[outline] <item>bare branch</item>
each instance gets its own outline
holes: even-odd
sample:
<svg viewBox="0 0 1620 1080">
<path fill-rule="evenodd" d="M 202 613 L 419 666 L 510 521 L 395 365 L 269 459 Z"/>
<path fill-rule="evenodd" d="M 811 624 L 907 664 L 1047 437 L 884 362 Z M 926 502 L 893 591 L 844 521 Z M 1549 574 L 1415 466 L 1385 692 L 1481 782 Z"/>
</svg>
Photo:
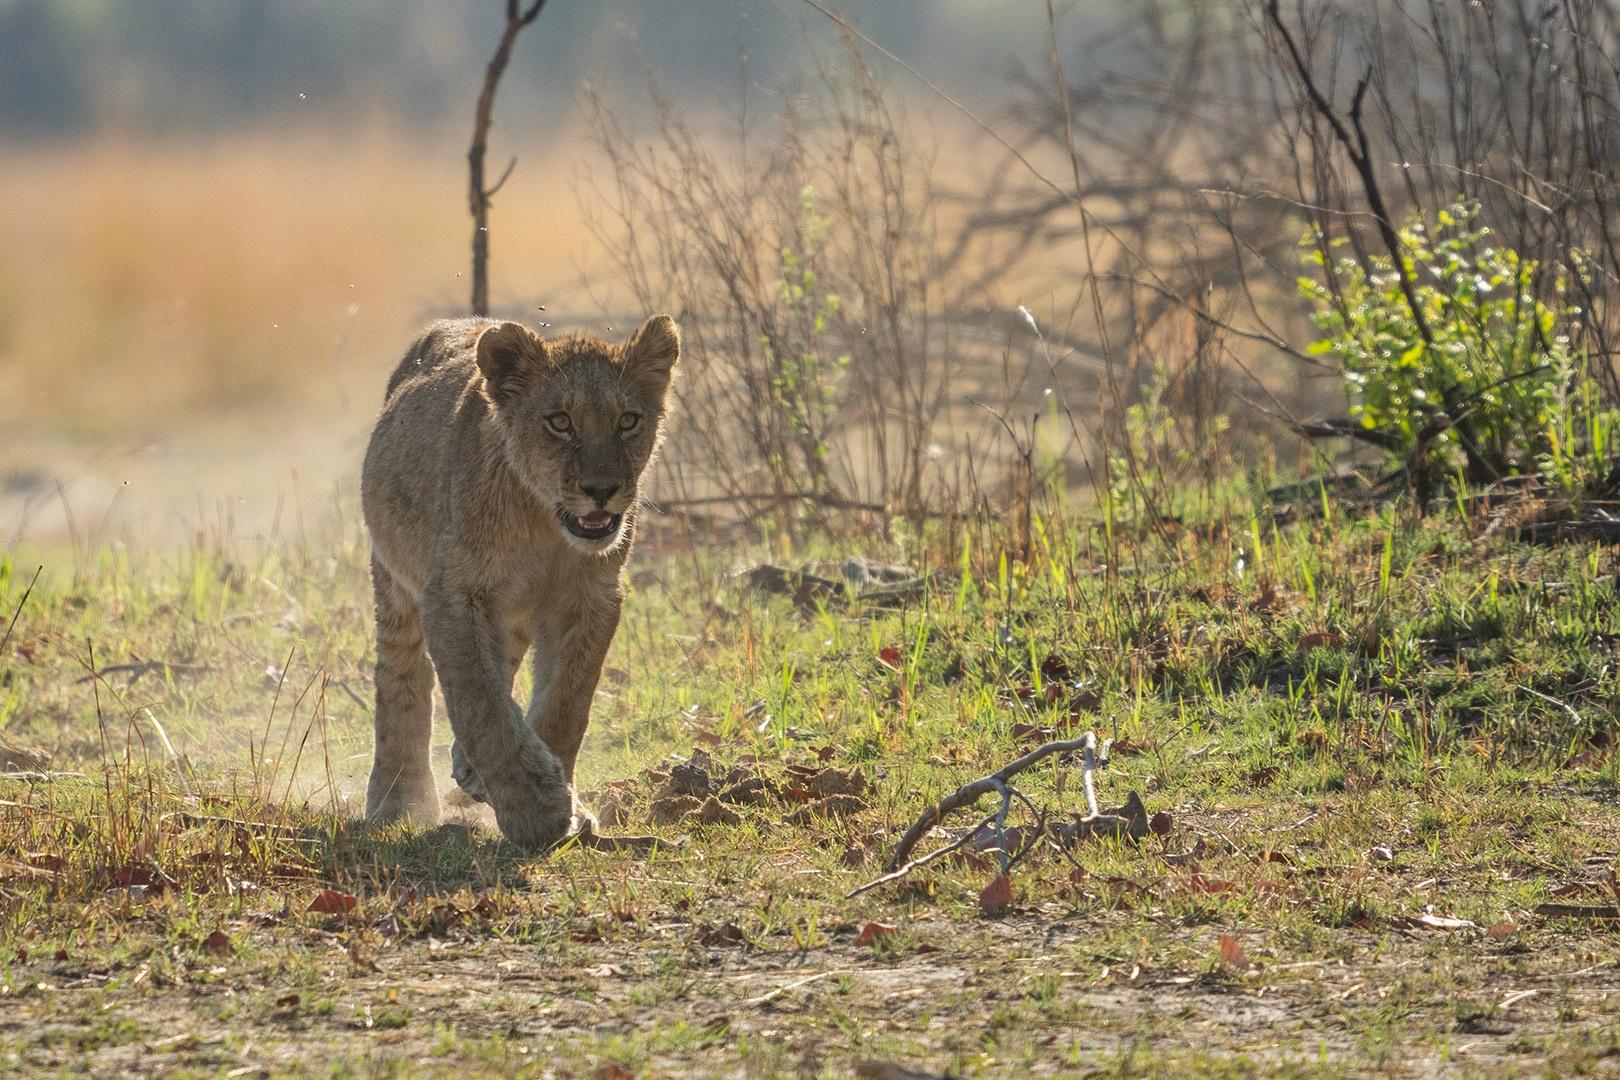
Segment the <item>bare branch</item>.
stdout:
<svg viewBox="0 0 1620 1080">
<path fill-rule="evenodd" d="M 491 199 L 501 189 L 514 170 L 517 163 L 517 157 L 513 156 L 509 161 L 508 165 L 496 182 L 484 192 L 485 199 Z"/>
<path fill-rule="evenodd" d="M 473 137 L 468 153 L 469 175 L 469 209 L 474 221 L 472 241 L 471 294 L 470 305 L 473 315 L 489 315 L 488 284 L 489 237 L 488 223 L 491 199 L 510 175 L 516 163 L 515 156 L 494 186 L 485 186 L 485 167 L 488 133 L 492 123 L 494 101 L 499 82 L 509 62 L 518 33 L 537 18 L 547 0 L 536 0 L 527 8 L 520 11 L 518 0 L 507 0 L 505 26 L 496 50 L 487 68 L 475 110 Z"/>
<path fill-rule="evenodd" d="M 1003 790 L 1010 779 L 1052 755 L 1087 750 L 1095 753 L 1096 741 L 1094 733 L 1088 732 L 1081 738 L 1046 743 L 1004 766 L 996 772 L 966 784 L 948 795 L 922 814 L 901 838 L 890 858 L 888 865 L 890 871 L 901 865 L 923 836 L 946 815 L 962 806 L 971 804 L 990 792 Z"/>
</svg>

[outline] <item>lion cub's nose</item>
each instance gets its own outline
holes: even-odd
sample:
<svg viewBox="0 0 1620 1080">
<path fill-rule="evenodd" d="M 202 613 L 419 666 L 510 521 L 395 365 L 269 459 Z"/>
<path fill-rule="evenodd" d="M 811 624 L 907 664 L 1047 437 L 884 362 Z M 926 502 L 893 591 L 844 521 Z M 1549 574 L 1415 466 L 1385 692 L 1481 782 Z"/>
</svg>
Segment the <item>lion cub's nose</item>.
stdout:
<svg viewBox="0 0 1620 1080">
<path fill-rule="evenodd" d="M 599 508 L 605 507 L 607 502 L 619 489 L 620 485 L 611 483 L 594 485 L 581 483 L 580 488 L 582 492 L 593 500 Z"/>
</svg>

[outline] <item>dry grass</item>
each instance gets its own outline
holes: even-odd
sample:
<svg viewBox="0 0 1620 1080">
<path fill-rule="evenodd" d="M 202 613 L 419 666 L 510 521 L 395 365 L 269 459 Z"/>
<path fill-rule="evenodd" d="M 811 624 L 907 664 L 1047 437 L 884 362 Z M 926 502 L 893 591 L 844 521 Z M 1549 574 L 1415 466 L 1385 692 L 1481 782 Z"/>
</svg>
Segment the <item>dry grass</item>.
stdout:
<svg viewBox="0 0 1620 1080">
<path fill-rule="evenodd" d="M 41 751 L 58 775 L 0 778 L 0 1068 L 22 1076 L 63 1071 L 273 1075 L 848 1076 L 861 1058 L 968 1076 L 1513 1075 L 1603 1072 L 1619 1052 L 1614 923 L 1537 910 L 1549 902 L 1607 911 L 1620 822 L 1610 721 L 1619 698 L 1614 556 L 1595 547 L 1530 548 L 1456 524 L 1333 517 L 1274 530 L 1230 519 L 1178 544 L 1124 538 L 1116 564 L 1140 571 L 1105 575 L 1092 522 L 1044 516 L 1030 563 L 988 536 L 911 605 L 803 605 L 742 589 L 718 573 L 744 546 L 666 556 L 642 550 L 582 764 L 595 807 L 688 841 L 645 861 L 577 849 L 531 858 L 479 827 L 367 829 L 351 806 L 369 757 L 366 583 L 357 536 L 163 556 L 105 550 L 75 562 L 53 555 L 0 658 L 0 740 Z M 1090 729 L 1117 739 L 1098 786 L 1105 806 L 1133 790 L 1173 818 L 1167 836 L 1034 852 L 1012 867 L 1010 906 L 987 916 L 977 897 L 998 870 L 992 852 L 965 854 L 848 901 L 847 892 L 876 875 L 896 835 L 931 801 L 1048 737 Z M 725 803 L 740 821 L 668 823 L 655 807 L 693 748 L 768 781 L 764 798 Z M 1076 768 L 1054 758 L 1026 774 L 1029 798 L 1063 816 L 1082 805 Z M 827 770 L 858 770 L 872 785 L 850 804 L 806 800 Z M 33 566 L 0 567 L 0 617 L 18 608 Z M 866 534 L 855 549 L 878 559 L 921 561 L 922 549 Z M 172 664 L 134 677 L 137 659 Z M 92 649 L 101 680 L 82 682 Z"/>
<path fill-rule="evenodd" d="M 64 434 L 148 432 L 170 429 L 178 416 L 191 428 L 267 405 L 346 406 L 358 392 L 368 413 L 381 376 L 412 327 L 430 316 L 464 310 L 467 237 L 462 166 L 452 142 L 417 143 L 375 130 L 358 138 L 264 131 L 206 144 L 111 140 L 62 148 L 12 148 L 0 156 L 0 346 L 6 422 Z M 511 309 L 560 293 L 576 276 L 585 238 L 569 183 L 575 147 L 564 144 L 552 163 L 528 156 L 501 197 L 495 216 L 496 305 Z"/>
</svg>

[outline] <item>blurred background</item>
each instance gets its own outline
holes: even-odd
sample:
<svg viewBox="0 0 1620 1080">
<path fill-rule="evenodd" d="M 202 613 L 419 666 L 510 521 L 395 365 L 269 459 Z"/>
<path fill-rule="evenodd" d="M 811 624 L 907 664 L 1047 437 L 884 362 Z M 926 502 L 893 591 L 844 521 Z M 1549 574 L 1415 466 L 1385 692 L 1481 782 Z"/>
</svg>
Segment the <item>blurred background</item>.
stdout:
<svg viewBox="0 0 1620 1080">
<path fill-rule="evenodd" d="M 274 511 L 278 494 L 299 488 L 305 501 L 352 475 L 388 369 L 426 320 L 466 312 L 469 232 L 465 156 L 476 94 L 505 19 L 501 1 L 342 6 L 310 0 L 0 0 L 0 522 L 7 540 L 79 528 L 181 535 L 228 513 L 255 527 Z M 744 109 L 758 129 L 779 120 L 783 102 L 838 45 L 837 27 L 808 6 L 776 0 L 692 0 L 680 3 L 554 0 L 521 39 L 498 94 L 490 169 L 519 158 L 492 216 L 494 312 L 602 332 L 639 314 L 585 221 L 593 196 L 579 186 L 603 164 L 582 98 L 588 83 L 627 121 L 648 115 L 652 86 L 678 103 L 695 125 L 729 130 Z M 973 106 L 995 112 L 1006 100 L 1012 75 L 1046 46 L 1045 10 L 1033 3 L 1014 11 L 970 0 L 912 6 L 872 0 L 847 6 L 863 27 Z M 914 83 L 893 89 L 930 122 L 937 107 Z M 952 116 L 940 136 L 957 144 L 962 126 Z"/>
<path fill-rule="evenodd" d="M 1325 463 L 1295 421 L 1345 411 L 1344 371 L 1324 356 L 1296 280 L 1312 251 L 1378 236 L 1356 171 L 1309 92 L 1318 88 L 1343 118 L 1364 68 L 1368 135 L 1391 219 L 1471 198 L 1496 200 L 1522 251 L 1601 250 L 1613 151 L 1608 5 L 1414 0 L 1290 5 L 1281 22 L 1250 1 L 845 0 L 838 21 L 805 0 L 553 0 L 520 38 L 496 100 L 488 169 L 517 166 L 492 203 L 492 313 L 542 326 L 622 335 L 650 310 L 672 310 L 688 330 L 682 423 L 657 480 L 661 502 L 716 506 L 739 497 L 864 502 L 900 510 L 996 504 L 1047 488 L 1094 494 L 1205 474 Z M 360 452 L 389 369 L 427 320 L 467 312 L 470 232 L 465 165 L 475 98 L 506 18 L 502 0 L 335 5 L 314 0 L 0 0 L 0 543 L 77 539 L 177 540 L 205 531 L 285 528 L 290 515 L 350 514 Z M 1516 125 L 1510 106 L 1528 95 L 1540 103 Z"/>
</svg>

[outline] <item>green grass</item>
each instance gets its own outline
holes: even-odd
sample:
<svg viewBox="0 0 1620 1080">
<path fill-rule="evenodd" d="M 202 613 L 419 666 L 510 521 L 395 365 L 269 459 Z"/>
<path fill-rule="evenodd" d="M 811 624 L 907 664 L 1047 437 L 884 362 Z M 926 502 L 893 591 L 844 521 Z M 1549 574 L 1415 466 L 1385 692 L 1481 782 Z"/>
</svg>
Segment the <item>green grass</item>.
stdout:
<svg viewBox="0 0 1620 1080">
<path fill-rule="evenodd" d="M 96 1071 L 591 1075 L 611 1061 L 634 1075 L 847 1075 L 857 1059 L 889 1060 L 967 1075 L 1574 1073 L 1620 1055 L 1620 946 L 1611 923 L 1535 915 L 1541 902 L 1614 903 L 1607 881 L 1620 841 L 1618 564 L 1610 549 L 1521 547 L 1471 523 L 1383 514 L 1357 520 L 1332 509 L 1322 521 L 1284 528 L 1239 514 L 1161 538 L 1132 537 L 1056 511 L 1038 521 L 1033 555 L 1014 560 L 990 533 L 730 544 L 722 557 L 692 551 L 670 527 L 633 560 L 633 584 L 581 764 L 584 786 L 615 791 L 630 831 L 645 831 L 662 766 L 695 748 L 788 788 L 823 768 L 858 768 L 873 785 L 855 812 L 793 824 L 796 799 L 738 806 L 740 825 L 659 825 L 687 842 L 643 859 L 570 849 L 536 858 L 511 849 L 476 818 L 424 833 L 355 821 L 369 757 L 369 603 L 362 538 L 157 552 L 14 553 L 0 567 L 0 632 L 40 563 L 46 566 L 0 659 L 0 744 L 48 753 L 52 776 L 0 780 L 0 1067 L 27 1072 Z M 849 901 L 929 802 L 1041 741 L 1091 730 L 1116 742 L 1098 782 L 1105 805 L 1133 790 L 1174 818 L 1168 835 L 1032 853 L 1014 865 L 1011 908 L 987 918 L 977 894 L 998 871 L 992 854 L 945 861 Z M 919 600 L 893 611 L 842 602 L 813 609 L 739 588 L 727 573 L 767 549 L 777 562 L 859 554 L 942 572 Z M 1018 779 L 1032 803 L 1058 820 L 1081 810 L 1079 766 L 1052 758 Z M 310 911 L 323 889 L 356 899 L 352 911 Z M 869 947 L 853 941 L 870 919 L 896 928 Z M 1477 928 L 1425 929 L 1423 914 L 1470 920 Z M 1249 962 L 1222 961 L 1226 935 Z"/>
</svg>

